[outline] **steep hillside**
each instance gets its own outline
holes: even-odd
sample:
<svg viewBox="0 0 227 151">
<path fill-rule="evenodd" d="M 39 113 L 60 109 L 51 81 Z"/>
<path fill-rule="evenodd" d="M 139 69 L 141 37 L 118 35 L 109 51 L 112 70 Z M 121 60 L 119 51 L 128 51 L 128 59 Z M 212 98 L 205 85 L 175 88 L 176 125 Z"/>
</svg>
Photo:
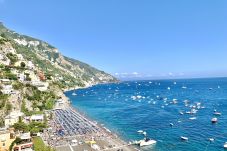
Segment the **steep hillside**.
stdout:
<svg viewBox="0 0 227 151">
<path fill-rule="evenodd" d="M 62 88 L 81 86 L 87 86 L 100 83 L 117 82 L 118 80 L 114 77 L 89 65 L 79 61 L 65 56 L 60 53 L 57 48 L 41 40 L 36 39 L 31 37 L 19 34 L 13 31 L 8 29 L 0 22 L 0 31 L 1 37 L 5 39 L 9 46 L 11 45 L 15 50 L 17 54 L 21 54 L 26 60 L 30 60 L 38 69 L 44 73 L 46 77 L 51 77 L 52 80 Z"/>
</svg>

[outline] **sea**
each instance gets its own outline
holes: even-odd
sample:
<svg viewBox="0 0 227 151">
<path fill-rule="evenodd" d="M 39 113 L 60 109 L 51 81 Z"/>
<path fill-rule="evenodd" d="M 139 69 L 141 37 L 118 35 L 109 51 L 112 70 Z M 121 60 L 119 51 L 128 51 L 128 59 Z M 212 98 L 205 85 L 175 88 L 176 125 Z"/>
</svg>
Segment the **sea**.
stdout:
<svg viewBox="0 0 227 151">
<path fill-rule="evenodd" d="M 191 79 L 169 80 L 157 80 L 135 81 L 126 81 L 118 83 L 97 85 L 84 89 L 80 89 L 76 90 L 76 97 L 71 94 L 75 91 L 69 91 L 65 93 L 67 97 L 69 97 L 73 106 L 83 114 L 98 122 L 115 133 L 124 140 L 128 142 L 131 141 L 144 139 L 144 135 L 137 132 L 140 130 L 146 132 L 148 137 L 157 141 L 158 142 L 154 145 L 139 148 L 144 151 L 222 151 L 224 150 L 223 146 L 227 140 L 227 78 L 209 78 L 205 79 Z M 218 119 L 217 123 L 212 124 L 211 119 L 216 117 Z M 188 137 L 188 141 L 182 141 L 181 137 Z M 221 113 L 221 115 L 214 115 L 215 111 Z M 215 140 L 211 142 L 210 137 Z"/>
</svg>

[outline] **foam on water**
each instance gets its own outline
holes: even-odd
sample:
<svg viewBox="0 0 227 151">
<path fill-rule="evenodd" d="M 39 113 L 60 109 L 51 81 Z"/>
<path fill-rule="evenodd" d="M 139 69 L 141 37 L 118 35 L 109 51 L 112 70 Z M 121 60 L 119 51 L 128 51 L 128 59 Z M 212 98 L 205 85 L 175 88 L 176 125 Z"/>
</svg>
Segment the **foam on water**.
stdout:
<svg viewBox="0 0 227 151">
<path fill-rule="evenodd" d="M 73 91 L 66 92 L 66 95 L 72 100 L 72 104 L 79 110 L 95 120 L 103 124 L 111 130 L 115 132 L 124 139 L 128 141 L 142 139 L 142 135 L 138 134 L 137 130 L 143 130 L 147 132 L 148 136 L 158 141 L 155 146 L 143 148 L 143 150 L 168 151 L 168 150 L 179 151 L 223 151 L 223 146 L 226 141 L 227 143 L 227 78 L 217 78 L 213 79 L 203 79 L 181 80 L 140 81 L 124 82 L 117 84 L 98 85 L 86 89 L 76 90 L 77 96 L 72 96 Z M 221 116 L 217 116 L 218 120 L 217 124 L 211 124 L 211 119 L 216 116 L 213 115 L 214 111 L 221 112 Z M 189 140 L 185 142 L 180 140 L 181 135 L 182 136 L 188 137 Z M 209 138 L 214 138 L 214 141 L 211 142 Z M 173 124 L 171 127 L 169 123 Z"/>
</svg>

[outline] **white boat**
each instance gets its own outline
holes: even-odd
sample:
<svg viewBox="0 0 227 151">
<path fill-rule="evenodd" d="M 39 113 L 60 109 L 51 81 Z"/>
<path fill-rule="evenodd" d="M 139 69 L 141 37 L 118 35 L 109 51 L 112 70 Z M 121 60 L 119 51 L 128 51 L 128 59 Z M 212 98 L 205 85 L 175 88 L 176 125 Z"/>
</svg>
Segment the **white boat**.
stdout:
<svg viewBox="0 0 227 151">
<path fill-rule="evenodd" d="M 219 120 L 216 118 L 212 118 L 211 121 L 213 123 L 215 123 Z"/>
<path fill-rule="evenodd" d="M 227 149 L 227 143 L 226 141 L 223 147 L 225 148 L 223 149 Z"/>
<path fill-rule="evenodd" d="M 209 138 L 210 143 L 211 142 L 214 142 L 214 138 Z"/>
<path fill-rule="evenodd" d="M 186 86 L 182 86 L 182 89 L 187 89 L 187 87 Z"/>
<path fill-rule="evenodd" d="M 169 87 L 166 89 L 170 90 L 172 88 Z"/>
<path fill-rule="evenodd" d="M 181 140 L 186 141 L 188 141 L 188 138 L 183 136 L 181 136 Z"/>
<path fill-rule="evenodd" d="M 139 133 L 143 133 L 143 130 L 138 130 L 137 132 Z"/>
<path fill-rule="evenodd" d="M 185 114 L 181 111 L 181 112 L 178 113 L 181 115 Z"/>
<path fill-rule="evenodd" d="M 191 117 L 188 119 L 193 120 L 198 119 L 195 117 Z"/>
<path fill-rule="evenodd" d="M 156 144 L 156 141 L 148 138 L 143 139 L 145 140 L 140 140 L 139 142 L 139 146 L 142 147 L 143 146 L 147 146 L 151 145 Z"/>
<path fill-rule="evenodd" d="M 220 116 L 221 114 L 221 113 L 216 111 L 216 112 L 213 113 L 213 115 Z"/>
</svg>

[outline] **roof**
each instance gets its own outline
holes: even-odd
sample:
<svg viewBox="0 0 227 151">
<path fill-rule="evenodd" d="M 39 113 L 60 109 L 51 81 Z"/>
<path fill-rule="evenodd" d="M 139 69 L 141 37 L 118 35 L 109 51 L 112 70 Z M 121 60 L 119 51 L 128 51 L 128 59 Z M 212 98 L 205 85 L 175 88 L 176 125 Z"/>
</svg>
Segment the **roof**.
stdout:
<svg viewBox="0 0 227 151">
<path fill-rule="evenodd" d="M 20 136 L 20 139 L 23 139 L 21 140 L 26 139 L 30 139 L 31 138 L 30 133 L 30 132 L 26 133 L 22 133 Z"/>
<path fill-rule="evenodd" d="M 8 79 L 0 79 L 0 81 L 5 82 L 10 82 L 10 80 Z"/>
<path fill-rule="evenodd" d="M 37 115 L 33 115 L 31 116 L 31 120 L 43 120 L 44 119 L 44 115 L 43 114 L 39 114 Z"/>
<path fill-rule="evenodd" d="M 10 115 L 5 116 L 5 119 L 15 119 L 19 117 L 24 115 L 25 114 L 19 111 L 14 111 L 9 114 Z"/>
</svg>

